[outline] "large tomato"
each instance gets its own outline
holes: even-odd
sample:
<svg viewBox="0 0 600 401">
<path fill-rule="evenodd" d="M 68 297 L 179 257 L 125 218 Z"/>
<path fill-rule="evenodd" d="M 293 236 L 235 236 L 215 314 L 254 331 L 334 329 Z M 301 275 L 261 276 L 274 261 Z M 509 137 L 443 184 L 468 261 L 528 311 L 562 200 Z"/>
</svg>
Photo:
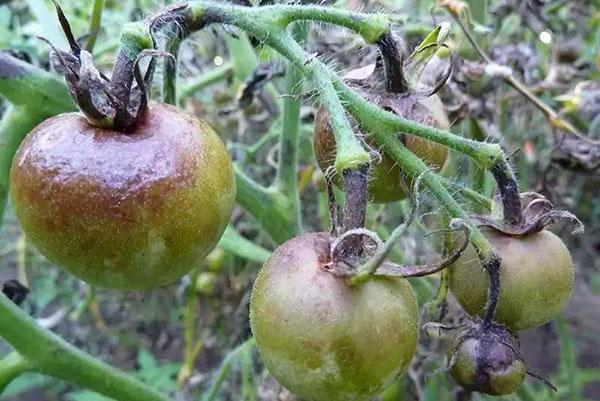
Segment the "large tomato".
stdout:
<svg viewBox="0 0 600 401">
<path fill-rule="evenodd" d="M 11 176 L 12 200 L 20 223 L 29 240 L 52 262 L 88 282 L 98 286 L 122 289 L 138 289 L 160 286 L 176 280 L 197 265 L 217 243 L 229 220 L 235 198 L 235 187 L 231 161 L 220 138 L 207 124 L 176 108 L 162 104 L 153 104 L 143 120 L 124 132 L 92 126 L 82 115 L 75 113 L 63 114 L 47 120 L 32 131 L 21 145 L 13 161 Z"/>
<path fill-rule="evenodd" d="M 260 354 L 270 373 L 284 386 L 303 399 L 314 401 L 364 401 L 375 395 L 407 368 L 415 352 L 418 326 L 418 307 L 411 285 L 405 279 L 375 278 L 360 286 L 350 287 L 344 278 L 337 277 L 327 271 L 331 241 L 328 233 L 310 233 L 290 240 L 276 250 L 260 271 L 253 288 L 250 309 L 251 326 Z"/>
</svg>

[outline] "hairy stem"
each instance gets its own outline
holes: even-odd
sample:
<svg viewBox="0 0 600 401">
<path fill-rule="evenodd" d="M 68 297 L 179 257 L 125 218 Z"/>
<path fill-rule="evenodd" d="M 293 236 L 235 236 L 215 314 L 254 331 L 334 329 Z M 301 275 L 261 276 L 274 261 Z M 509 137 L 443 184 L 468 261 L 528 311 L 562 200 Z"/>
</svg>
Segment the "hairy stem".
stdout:
<svg viewBox="0 0 600 401">
<path fill-rule="evenodd" d="M 466 213 L 458 203 L 450 194 L 444 186 L 439 176 L 430 170 L 428 166 L 420 159 L 407 149 L 396 137 L 385 132 L 377 131 L 372 131 L 371 135 L 381 147 L 386 154 L 398 163 L 402 170 L 412 177 L 421 177 L 422 182 L 438 200 L 451 217 L 462 219 L 471 231 L 471 242 L 475 248 L 480 259 L 485 268 L 493 258 L 494 254 L 492 246 L 475 225 Z M 370 131 L 368 121 L 359 121 L 369 131 Z"/>
</svg>

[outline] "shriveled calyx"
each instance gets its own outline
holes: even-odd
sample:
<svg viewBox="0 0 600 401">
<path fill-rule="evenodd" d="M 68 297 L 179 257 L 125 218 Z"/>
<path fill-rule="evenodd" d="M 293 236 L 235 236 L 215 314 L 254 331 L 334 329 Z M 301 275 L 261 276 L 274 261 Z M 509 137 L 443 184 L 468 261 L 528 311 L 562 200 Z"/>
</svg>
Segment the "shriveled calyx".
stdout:
<svg viewBox="0 0 600 401">
<path fill-rule="evenodd" d="M 171 56 L 167 53 L 155 50 L 155 42 L 150 32 L 140 35 L 136 35 L 143 25 L 136 23 L 126 24 L 122 35 L 134 37 L 148 37 L 147 43 L 128 43 L 131 48 L 121 50 L 118 55 L 110 79 L 95 66 L 91 53 L 80 47 L 72 32 L 69 22 L 57 2 L 53 1 L 56 8 L 59 21 L 70 46 L 70 51 L 59 50 L 50 44 L 52 48 L 51 57 L 56 69 L 64 74 L 70 93 L 89 122 L 95 126 L 123 131 L 139 122 L 144 116 L 148 108 L 149 95 L 148 90 L 151 83 L 155 65 L 154 56 Z M 140 59 L 147 56 L 153 56 L 144 75 L 140 71 L 139 63 Z"/>
</svg>

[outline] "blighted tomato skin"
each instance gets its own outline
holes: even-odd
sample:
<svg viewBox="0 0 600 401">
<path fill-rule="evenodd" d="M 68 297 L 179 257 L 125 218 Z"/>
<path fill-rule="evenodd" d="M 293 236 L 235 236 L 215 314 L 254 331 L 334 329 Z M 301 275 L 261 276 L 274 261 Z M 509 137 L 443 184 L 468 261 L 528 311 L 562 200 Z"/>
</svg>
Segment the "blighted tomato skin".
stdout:
<svg viewBox="0 0 600 401">
<path fill-rule="evenodd" d="M 330 238 L 328 233 L 310 233 L 290 240 L 277 249 L 261 270 L 254 284 L 250 308 L 251 325 L 261 357 L 270 373 L 285 387 L 303 399 L 314 401 L 363 401 L 375 395 L 406 369 L 416 350 L 418 315 L 418 308 L 415 296 L 409 283 L 404 279 L 376 278 L 361 286 L 350 287 L 343 278 L 336 277 L 321 267 L 328 262 Z"/>
<path fill-rule="evenodd" d="M 485 230 L 484 235 L 489 239 L 501 258 L 500 292 L 495 320 L 514 331 L 527 330 L 541 325 L 555 318 L 569 299 L 573 287 L 574 277 L 574 268 L 570 253 L 560 238 L 547 230 L 521 237 L 512 237 L 493 230 Z M 474 249 L 470 244 L 458 261 L 448 268 L 450 274 L 449 286 L 461 306 L 471 315 L 482 314 L 486 302 L 489 279 L 487 273 L 482 270 Z"/>
<path fill-rule="evenodd" d="M 402 171 L 395 161 L 383 154 L 379 163 L 372 166 L 370 173 L 369 190 L 371 201 L 378 203 L 386 203 L 401 200 L 406 197 L 405 188 L 411 188 L 411 181 L 404 181 Z M 336 146 L 334 134 L 325 109 L 321 106 L 317 111 L 315 116 L 314 145 L 315 156 L 321 170 L 325 172 L 334 165 L 336 153 Z M 427 125 L 447 130 L 451 127 L 445 114 L 441 101 L 436 94 L 430 97 L 421 99 L 407 110 L 406 117 Z M 406 147 L 436 170 L 443 168 L 449 152 L 445 146 L 412 135 L 406 135 L 404 139 Z M 367 98 L 372 97 L 365 91 L 352 87 Z M 375 102 L 383 100 L 374 97 Z"/>
<path fill-rule="evenodd" d="M 451 375 L 463 388 L 492 395 L 505 395 L 514 393 L 523 382 L 526 375 L 526 366 L 522 359 L 515 354 L 513 350 L 504 343 L 497 341 L 485 346 L 481 341 L 475 338 L 468 338 L 461 343 L 454 356 L 454 363 L 450 370 Z"/>
<path fill-rule="evenodd" d="M 47 120 L 34 129 L 22 143 L 13 161 L 11 173 L 11 195 L 18 219 L 29 240 L 51 261 L 89 283 L 103 287 L 122 289 L 140 289 L 160 286 L 173 281 L 190 271 L 215 246 L 229 221 L 235 198 L 235 185 L 231 162 L 221 140 L 210 127 L 193 116 L 168 105 L 154 103 L 144 119 L 128 132 L 120 132 L 91 126 L 84 117 L 76 113 L 63 114 Z"/>
</svg>

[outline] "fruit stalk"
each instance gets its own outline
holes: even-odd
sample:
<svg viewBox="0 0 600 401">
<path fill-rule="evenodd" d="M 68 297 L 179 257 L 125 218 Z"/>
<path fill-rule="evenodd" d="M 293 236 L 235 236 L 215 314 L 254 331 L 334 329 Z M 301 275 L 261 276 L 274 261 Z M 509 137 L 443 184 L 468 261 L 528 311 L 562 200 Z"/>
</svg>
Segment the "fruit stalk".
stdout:
<svg viewBox="0 0 600 401">
<path fill-rule="evenodd" d="M 404 76 L 403 68 L 404 56 L 396 40 L 391 32 L 387 32 L 376 42 L 379 48 L 384 62 L 386 82 L 386 89 L 388 92 L 399 93 L 406 93 L 409 89 L 409 85 Z"/>
<path fill-rule="evenodd" d="M 517 181 L 511 166 L 507 164 L 499 164 L 493 167 L 491 171 L 497 183 L 498 189 L 500 193 L 503 207 L 503 214 L 505 223 L 512 225 L 517 225 L 523 221 L 521 200 Z"/>
</svg>

